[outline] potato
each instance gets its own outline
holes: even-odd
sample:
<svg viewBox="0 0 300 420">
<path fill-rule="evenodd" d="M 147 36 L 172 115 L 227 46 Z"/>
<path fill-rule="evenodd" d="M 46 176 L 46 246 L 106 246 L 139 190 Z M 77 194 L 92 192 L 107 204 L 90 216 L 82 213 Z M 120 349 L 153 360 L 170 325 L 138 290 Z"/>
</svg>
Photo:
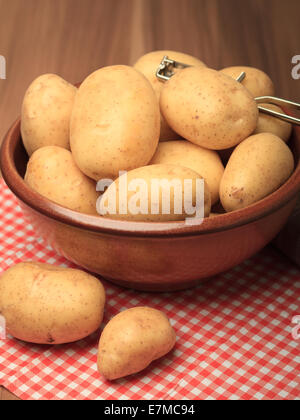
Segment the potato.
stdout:
<svg viewBox="0 0 300 420">
<path fill-rule="evenodd" d="M 192 169 L 204 178 L 209 188 L 211 195 L 212 205 L 219 201 L 219 187 L 224 171 L 224 167 L 217 152 L 203 148 L 186 141 L 168 141 L 170 142 L 160 143 L 156 152 L 150 164 L 170 164 L 183 166 Z"/>
<path fill-rule="evenodd" d="M 150 82 L 139 72 L 131 67 L 120 65 L 100 69 L 88 77 L 78 89 L 71 119 L 71 148 L 75 161 L 84 174 L 98 181 L 103 178 L 116 179 L 119 175 L 119 171 L 128 171 L 147 164 L 151 159 L 156 149 L 159 140 L 160 114 L 156 96 Z"/>
<path fill-rule="evenodd" d="M 276 135 L 286 142 L 288 141 L 291 135 L 292 131 L 292 124 L 286 122 L 272 116 L 266 114 L 260 111 L 257 128 L 253 134 L 258 134 L 267 132 Z M 268 109 L 281 113 L 284 113 L 281 108 L 275 105 L 271 104 L 266 104 L 262 103 L 261 106 Z"/>
<path fill-rule="evenodd" d="M 56 146 L 49 146 L 37 150 L 30 158 L 25 176 L 25 182 L 35 191 L 54 202 L 75 211 L 97 215 L 96 204 L 99 195 L 96 191 L 96 183 L 84 175 L 77 167 L 70 151 Z"/>
<path fill-rule="evenodd" d="M 109 322 L 104 329 L 101 336 L 99 344 L 98 363 L 98 371 L 107 379 L 112 380 L 127 376 L 141 371 L 147 367 L 151 362 L 167 354 L 174 347 L 176 340 L 175 332 L 170 323 L 166 315 L 161 311 L 148 307 L 136 307 L 131 309 L 123 311 L 113 318 Z"/>
<path fill-rule="evenodd" d="M 233 66 L 235 67 L 230 67 L 222 69 L 221 72 L 235 79 L 243 72 L 246 72 L 246 77 L 242 83 L 244 87 L 248 89 L 254 98 L 262 96 L 274 96 L 275 92 L 274 84 L 268 75 L 262 71 L 256 68 L 244 66 Z"/>
<path fill-rule="evenodd" d="M 172 129 L 186 139 L 197 145 L 210 149 L 217 150 L 229 148 L 238 144 L 250 135 L 256 127 L 258 118 L 258 108 L 256 103 L 249 92 L 239 83 L 226 75 L 214 70 L 202 67 L 192 67 L 183 70 L 173 76 L 166 84 L 161 94 L 160 103 L 163 114 Z"/>
<path fill-rule="evenodd" d="M 25 95 L 22 106 L 21 117 L 21 132 L 24 145 L 29 157 L 35 151 L 42 147 L 49 146 L 58 146 L 63 148 L 70 149 L 69 133 L 70 119 L 74 101 L 77 89 L 60 77 L 54 74 L 46 74 L 35 79 L 29 87 Z"/>
<path fill-rule="evenodd" d="M 145 75 L 152 85 L 159 101 L 161 92 L 165 82 L 160 81 L 156 76 L 157 70 L 164 56 L 168 56 L 169 58 L 179 62 L 193 66 L 205 66 L 205 64 L 201 61 L 195 57 L 182 53 L 174 51 L 166 50 L 161 50 L 157 51 L 154 51 L 140 57 L 138 61 L 134 65 L 135 68 Z M 176 139 L 176 135 L 172 129 L 168 125 L 161 113 L 161 118 L 160 141 L 166 141 Z M 174 72 L 181 71 L 174 68 Z"/>
<path fill-rule="evenodd" d="M 16 338 L 27 342 L 41 344 L 59 344 L 73 342 L 85 338 L 97 330 L 102 322 L 105 303 L 105 292 L 100 280 L 80 270 L 69 269 L 33 262 L 25 262 L 16 265 L 6 271 L 0 278 L 0 313 L 5 317 L 7 332 Z"/>
<path fill-rule="evenodd" d="M 209 215 L 211 207 L 211 199 L 209 189 L 202 177 L 197 173 L 191 169 L 179 166 L 178 165 L 152 165 L 136 169 L 123 175 L 110 185 L 99 201 L 98 212 L 105 217 L 122 220 L 133 221 L 158 222 L 175 221 L 185 220 L 186 218 L 201 219 L 203 215 L 201 211 L 204 210 L 204 216 Z M 203 196 L 201 187 L 204 181 L 204 196 Z M 184 184 L 190 182 L 190 189 Z M 189 199 L 191 205 L 187 204 Z"/>
<path fill-rule="evenodd" d="M 248 138 L 235 149 L 230 158 L 225 170 L 220 187 L 220 196 L 223 207 L 228 212 L 240 209 L 248 206 L 262 199 L 276 190 L 289 178 L 293 171 L 294 167 L 294 161 L 292 153 L 286 144 L 278 137 L 268 133 L 262 133 Z"/>
</svg>

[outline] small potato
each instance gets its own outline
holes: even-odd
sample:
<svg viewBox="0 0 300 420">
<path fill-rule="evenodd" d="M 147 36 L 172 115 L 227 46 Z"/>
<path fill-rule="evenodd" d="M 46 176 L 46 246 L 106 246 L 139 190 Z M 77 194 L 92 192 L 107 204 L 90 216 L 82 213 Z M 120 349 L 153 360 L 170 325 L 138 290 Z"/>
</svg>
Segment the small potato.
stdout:
<svg viewBox="0 0 300 420">
<path fill-rule="evenodd" d="M 25 182 L 34 190 L 40 194 L 56 203 L 75 211 L 90 214 L 97 215 L 96 204 L 99 195 L 96 191 L 96 183 L 84 175 L 77 167 L 70 151 L 56 146 L 49 146 L 37 150 L 30 158 L 25 176 Z"/>
<path fill-rule="evenodd" d="M 242 66 L 236 66 L 232 67 L 224 68 L 221 72 L 235 79 L 243 72 L 246 72 L 246 77 L 242 83 L 244 87 L 248 89 L 254 98 L 262 96 L 274 96 L 275 92 L 274 84 L 268 75 L 262 71 L 258 69 L 252 67 Z"/>
<path fill-rule="evenodd" d="M 129 66 L 117 65 L 103 68 L 93 73 L 82 83 L 77 93 L 71 119 L 71 149 L 76 163 L 87 176 L 98 181 L 106 178 L 115 179 L 119 176 L 119 171 L 128 171 L 148 164 L 154 154 L 159 141 L 160 119 L 159 107 L 155 93 L 149 81 L 137 70 Z"/>
<path fill-rule="evenodd" d="M 219 187 L 224 171 L 224 167 L 219 156 L 216 151 L 209 150 L 193 144 L 187 141 L 168 141 L 170 142 L 160 143 L 156 152 L 150 164 L 170 164 L 183 166 L 192 169 L 204 178 L 209 188 L 211 195 L 212 205 L 219 201 Z"/>
<path fill-rule="evenodd" d="M 107 324 L 102 333 L 99 344 L 98 363 L 98 370 L 107 380 L 113 380 L 139 372 L 146 368 L 151 362 L 169 353 L 174 346 L 176 341 L 176 337 L 175 332 L 168 319 L 164 313 L 155 309 L 148 307 L 137 307 L 123 311 L 116 316 Z"/>
<path fill-rule="evenodd" d="M 204 216 L 208 216 L 211 208 L 211 198 L 208 186 L 201 175 L 192 170 L 183 166 L 167 165 L 162 164 L 160 165 L 152 165 L 136 169 L 125 174 L 118 178 L 114 183 L 110 185 L 101 198 L 98 208 L 98 212 L 105 217 L 122 220 L 133 221 L 156 222 L 179 221 L 188 218 L 197 220 L 202 219 L 204 211 Z M 204 183 L 204 196 L 202 192 L 203 181 Z"/>
<path fill-rule="evenodd" d="M 5 317 L 7 332 L 16 338 L 27 342 L 41 344 L 59 344 L 68 343 L 83 339 L 97 330 L 102 323 L 105 303 L 105 292 L 100 280 L 82 271 L 57 267 L 51 265 L 32 262 L 23 262 L 9 269 L 0 277 L 0 313 Z"/>
<path fill-rule="evenodd" d="M 219 150 L 229 148 L 238 144 L 250 135 L 256 127 L 258 118 L 258 107 L 251 95 L 241 84 L 220 72 L 203 67 L 192 67 L 182 70 L 173 76 L 166 84 L 161 94 L 160 105 L 164 116 L 173 130 L 189 141 L 199 146 L 214 150 Z"/>
<path fill-rule="evenodd" d="M 158 100 L 160 99 L 161 90 L 163 89 L 164 83 L 157 78 L 156 75 L 157 70 L 164 56 L 168 56 L 169 58 L 179 62 L 193 66 L 205 66 L 205 64 L 197 58 L 186 54 L 174 51 L 168 50 L 161 50 L 148 53 L 139 58 L 139 59 L 134 65 L 135 68 L 144 74 L 151 83 L 154 89 L 157 96 Z M 161 113 L 161 119 L 160 140 L 165 141 L 172 140 L 176 138 L 176 134 L 168 125 Z M 175 73 L 181 70 L 177 69 L 173 71 L 176 72 Z"/>
<path fill-rule="evenodd" d="M 294 161 L 292 153 L 286 144 L 278 137 L 268 133 L 262 133 L 248 138 L 235 149 L 230 158 L 225 170 L 220 187 L 220 196 L 223 207 L 228 212 L 240 209 L 248 206 L 262 199 L 276 190 L 289 178 L 293 171 L 294 167 Z"/>
<path fill-rule="evenodd" d="M 70 150 L 69 134 L 70 118 L 77 89 L 72 85 L 60 77 L 54 74 L 46 74 L 35 79 L 29 87 L 25 95 L 22 106 L 21 119 L 21 132 L 24 145 L 29 157 L 35 151 L 42 147 L 49 146 L 58 146 Z"/>
<path fill-rule="evenodd" d="M 260 112 L 257 127 L 254 134 L 266 133 L 271 133 L 281 138 L 284 142 L 288 141 L 291 135 L 292 131 L 292 126 L 291 124 L 269 115 Z M 261 106 L 268 109 L 281 113 L 284 113 L 281 108 L 275 105 L 271 104 L 266 104 L 262 103 Z"/>
</svg>

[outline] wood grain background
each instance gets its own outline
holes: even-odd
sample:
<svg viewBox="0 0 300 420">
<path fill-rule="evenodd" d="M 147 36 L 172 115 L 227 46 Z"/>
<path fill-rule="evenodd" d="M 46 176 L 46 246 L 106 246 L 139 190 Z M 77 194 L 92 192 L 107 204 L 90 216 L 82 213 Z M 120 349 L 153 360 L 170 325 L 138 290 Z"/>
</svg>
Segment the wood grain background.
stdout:
<svg viewBox="0 0 300 420">
<path fill-rule="evenodd" d="M 300 80 L 293 80 L 291 76 L 292 66 L 291 60 L 293 56 L 300 53 L 300 0 L 84 0 L 0 0 L 0 54 L 6 58 L 7 66 L 7 80 L 0 80 L 0 140 L 15 118 L 19 115 L 22 98 L 29 83 L 40 74 L 52 72 L 60 75 L 71 82 L 80 81 L 93 71 L 102 66 L 116 64 L 131 64 L 141 55 L 154 49 L 173 49 L 196 55 L 212 67 L 218 69 L 226 66 L 243 64 L 258 67 L 267 72 L 275 82 L 278 96 L 300 101 Z M 8 392 L 0 388 L 0 399 L 14 398 Z"/>
</svg>

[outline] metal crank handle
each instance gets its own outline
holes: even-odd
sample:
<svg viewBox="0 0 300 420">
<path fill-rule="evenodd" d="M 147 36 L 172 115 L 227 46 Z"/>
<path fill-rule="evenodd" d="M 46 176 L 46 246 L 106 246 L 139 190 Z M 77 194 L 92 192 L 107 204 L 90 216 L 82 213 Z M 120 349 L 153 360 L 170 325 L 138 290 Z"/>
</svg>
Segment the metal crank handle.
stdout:
<svg viewBox="0 0 300 420">
<path fill-rule="evenodd" d="M 262 96 L 264 97 L 259 97 L 255 98 L 255 99 L 258 104 L 263 103 L 268 103 L 280 106 L 285 106 L 292 109 L 300 110 L 300 104 L 298 103 L 287 100 L 280 98 L 269 96 Z M 286 122 L 291 123 L 296 125 L 300 125 L 300 118 L 293 117 L 289 115 L 283 114 L 279 112 L 262 107 L 264 106 L 259 105 L 258 107 L 260 111 L 266 114 L 277 118 Z"/>
</svg>

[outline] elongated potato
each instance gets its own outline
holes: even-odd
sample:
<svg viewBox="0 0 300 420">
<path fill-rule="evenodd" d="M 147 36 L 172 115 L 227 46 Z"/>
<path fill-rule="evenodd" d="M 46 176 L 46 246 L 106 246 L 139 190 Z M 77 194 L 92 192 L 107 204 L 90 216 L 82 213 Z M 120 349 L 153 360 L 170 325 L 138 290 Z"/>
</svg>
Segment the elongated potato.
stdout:
<svg viewBox="0 0 300 420">
<path fill-rule="evenodd" d="M 71 114 L 77 89 L 72 85 L 60 77 L 54 74 L 45 74 L 34 80 L 27 90 L 22 104 L 21 121 L 21 132 L 24 145 L 27 152 L 30 156 L 37 150 L 42 147 L 49 146 L 58 146 L 70 150 L 69 131 Z"/>
<path fill-rule="evenodd" d="M 97 207 L 99 213 L 105 217 L 122 220 L 154 222 L 175 221 L 184 220 L 188 218 L 192 218 L 196 221 L 209 215 L 211 207 L 211 196 L 207 185 L 202 176 L 189 168 L 172 165 L 152 165 L 136 169 L 125 174 L 120 177 L 112 184 L 108 188 L 99 200 Z"/>
<path fill-rule="evenodd" d="M 100 280 L 80 270 L 69 269 L 33 262 L 25 262 L 8 269 L 0 278 L 0 312 L 6 321 L 7 332 L 16 338 L 27 342 L 41 344 L 59 344 L 73 342 L 85 338 L 97 330 L 102 322 L 105 303 L 105 292 Z"/>
<path fill-rule="evenodd" d="M 284 142 L 288 141 L 291 135 L 292 131 L 292 125 L 289 123 L 281 120 L 272 116 L 266 114 L 260 111 L 257 127 L 254 134 L 267 133 L 271 133 L 281 138 Z M 270 104 L 263 104 L 262 102 L 261 106 L 268 109 L 275 111 L 279 113 L 284 113 L 282 109 L 276 105 Z"/>
<path fill-rule="evenodd" d="M 49 146 L 37 150 L 31 157 L 28 163 L 25 177 L 25 181 L 29 186 L 40 194 L 56 203 L 75 211 L 90 214 L 97 215 L 96 205 L 99 194 L 96 191 L 96 183 L 84 175 L 77 167 L 70 151 L 56 146 Z"/>
<path fill-rule="evenodd" d="M 210 190 L 212 205 L 219 201 L 219 187 L 224 171 L 224 167 L 219 156 L 216 151 L 209 150 L 193 144 L 187 141 L 182 141 L 171 141 L 160 143 L 156 152 L 150 164 L 170 164 L 183 166 L 192 169 L 204 178 Z"/>
<path fill-rule="evenodd" d="M 258 117 L 258 107 L 248 90 L 239 83 L 223 73 L 203 67 L 192 67 L 182 70 L 173 76 L 165 85 L 161 93 L 160 102 L 161 110 L 168 123 L 175 132 L 196 145 L 213 150 L 220 150 L 229 148 L 238 144 L 250 135 L 256 128 Z"/>
<path fill-rule="evenodd" d="M 113 380 L 139 372 L 146 368 L 151 362 L 167 354 L 174 347 L 176 340 L 175 332 L 168 319 L 164 313 L 155 309 L 147 307 L 137 307 L 121 312 L 116 316 L 107 324 L 102 333 L 99 344 L 98 363 L 98 370 L 106 379 Z"/>
<path fill-rule="evenodd" d="M 131 67 L 118 65 L 100 69 L 89 76 L 78 89 L 71 119 L 71 148 L 75 161 L 84 174 L 97 181 L 104 178 L 115 179 L 119 176 L 119 171 L 128 171 L 147 164 L 151 159 L 156 149 L 159 140 L 160 120 L 159 107 L 155 93 L 149 81 L 138 71 Z"/>
<path fill-rule="evenodd" d="M 292 153 L 286 144 L 278 137 L 268 133 L 262 133 L 248 138 L 235 149 L 230 158 L 225 170 L 220 187 L 220 196 L 223 207 L 228 212 L 246 207 L 262 199 L 276 190 L 289 178 L 294 169 L 294 161 Z"/>
<path fill-rule="evenodd" d="M 245 88 L 247 88 L 254 98 L 262 96 L 274 96 L 275 92 L 274 84 L 268 75 L 261 70 L 252 67 L 244 66 L 235 66 L 222 69 L 221 72 L 235 79 L 243 72 L 245 72 L 246 76 L 242 83 Z"/>
<path fill-rule="evenodd" d="M 135 68 L 145 75 L 152 85 L 159 101 L 162 88 L 163 90 L 164 83 L 157 78 L 156 73 L 159 66 L 164 56 L 168 56 L 169 58 L 179 62 L 193 66 L 205 66 L 205 64 L 197 58 L 190 55 L 175 51 L 167 50 L 161 50 L 157 51 L 153 51 L 142 56 L 138 60 L 134 65 Z M 166 141 L 176 139 L 176 134 L 168 125 L 162 114 L 161 113 L 161 118 L 160 141 Z M 181 71 L 178 69 L 174 69 L 174 73 Z"/>
</svg>

